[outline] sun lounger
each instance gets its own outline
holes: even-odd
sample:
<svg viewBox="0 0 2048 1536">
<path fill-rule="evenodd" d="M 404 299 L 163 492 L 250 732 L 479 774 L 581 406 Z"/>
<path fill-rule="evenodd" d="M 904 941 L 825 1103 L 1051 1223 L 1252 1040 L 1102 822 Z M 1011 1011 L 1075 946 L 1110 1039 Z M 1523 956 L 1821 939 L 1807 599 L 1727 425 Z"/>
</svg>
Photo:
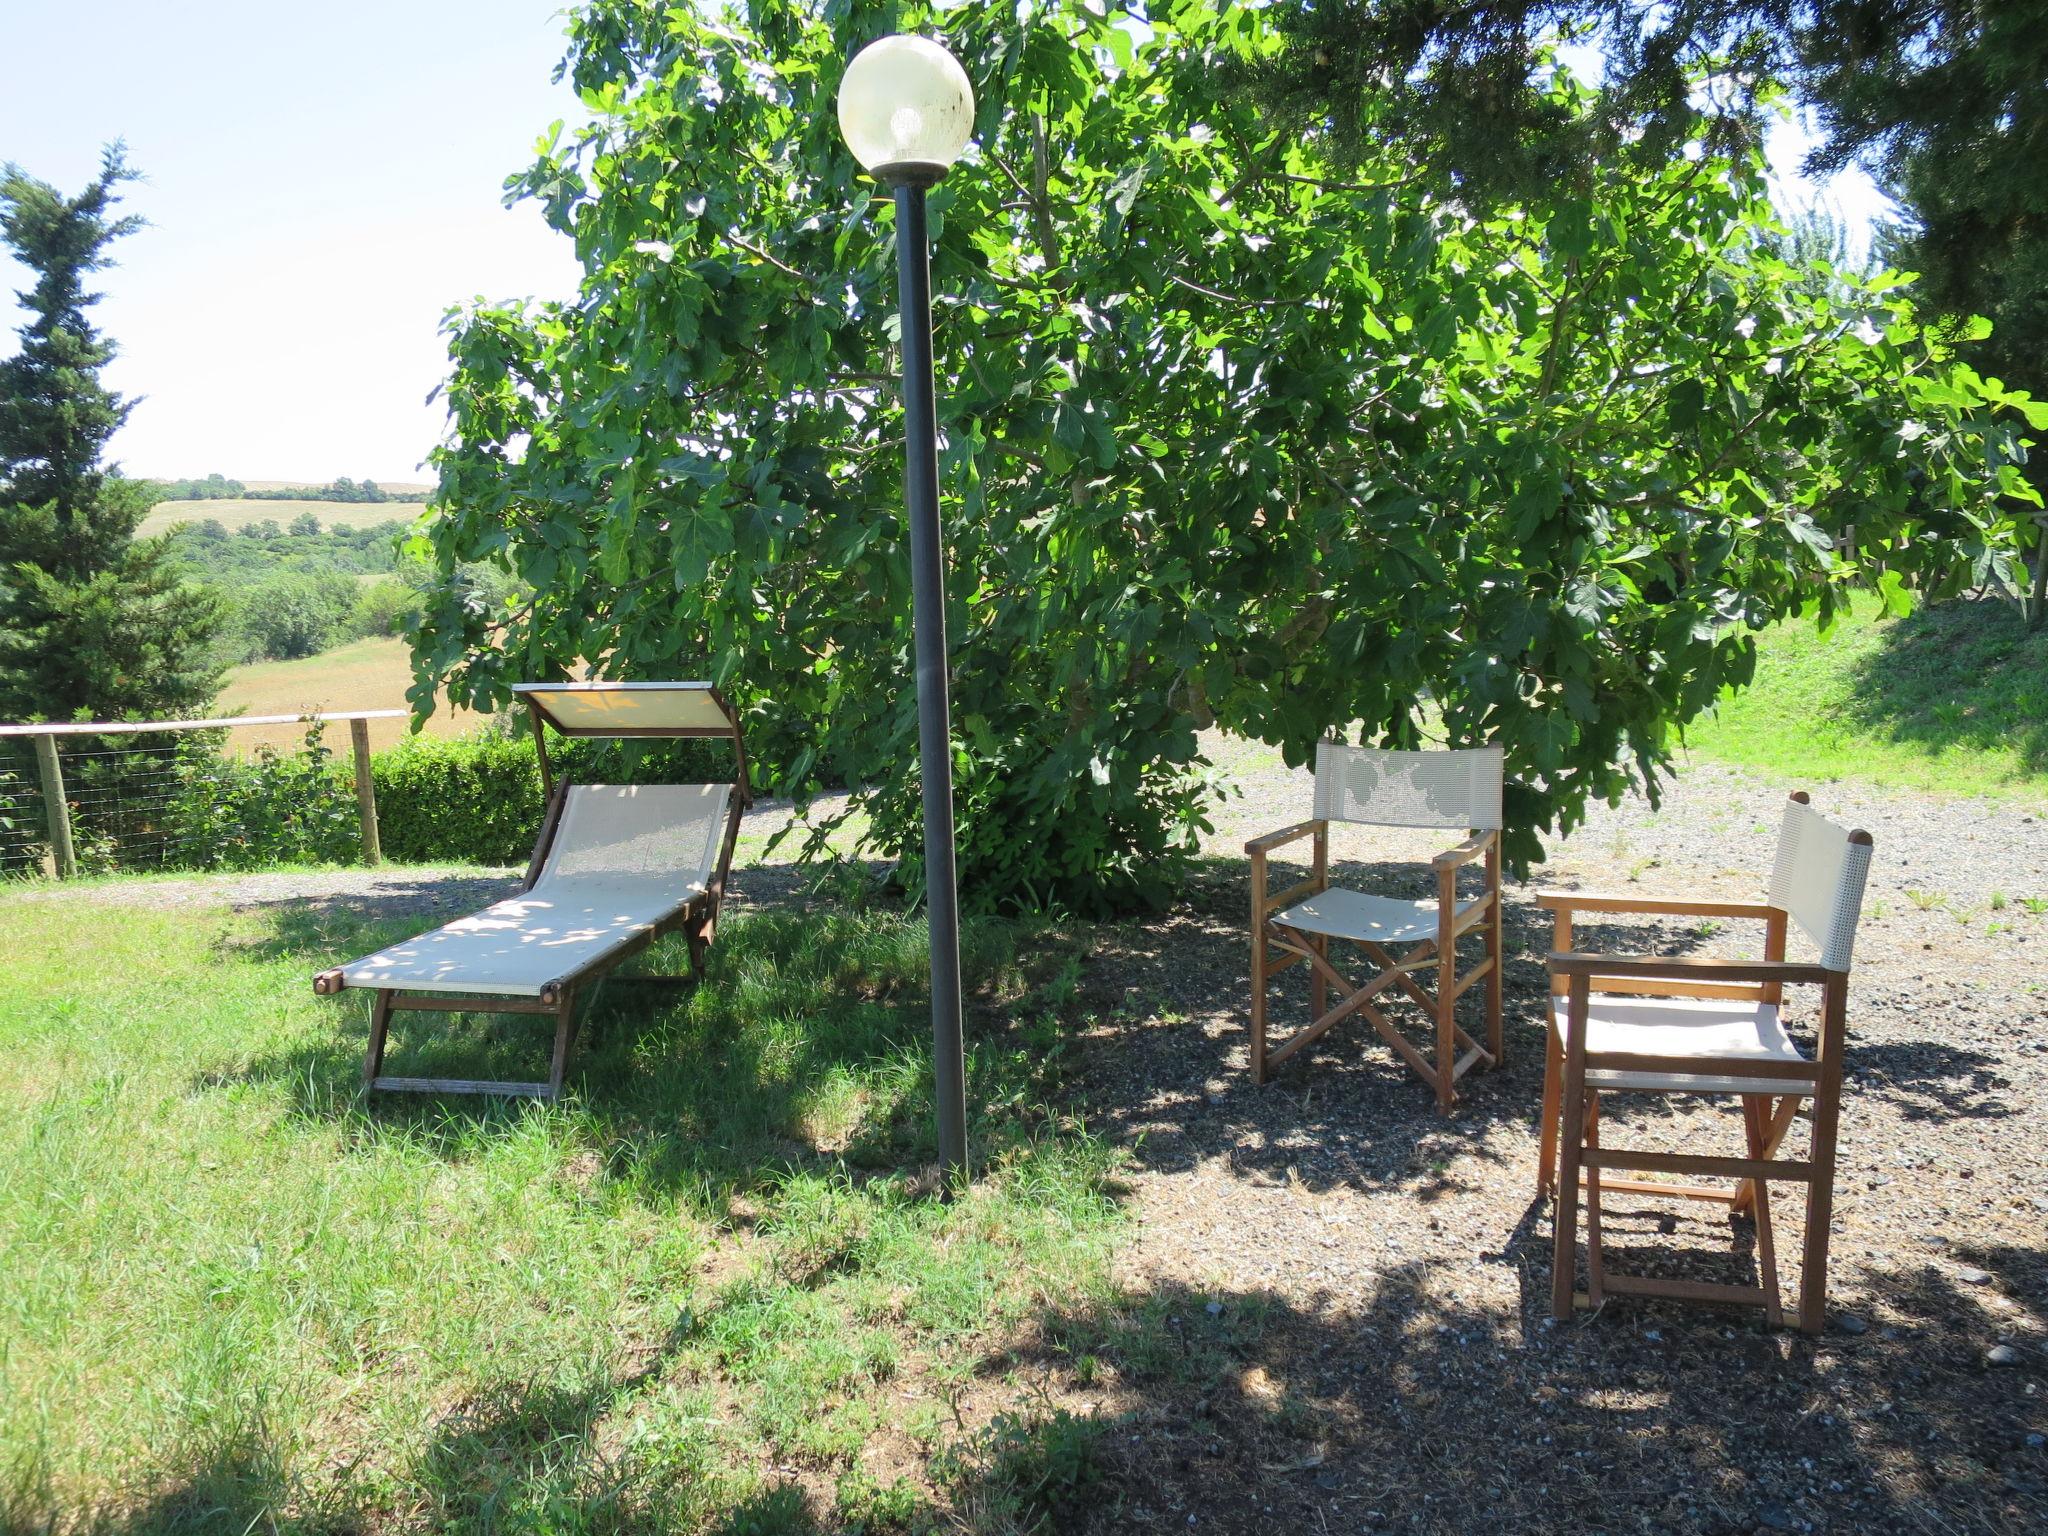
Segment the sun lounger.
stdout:
<svg viewBox="0 0 2048 1536">
<path fill-rule="evenodd" d="M 315 991 L 328 996 L 352 987 L 374 993 L 364 1076 L 369 1087 L 385 1090 L 511 1094 L 553 1098 L 559 1094 L 575 1031 L 579 993 L 657 938 L 679 930 L 688 936 L 692 972 L 699 975 L 714 930 L 746 797 L 744 752 L 738 721 L 707 683 L 588 683 L 519 686 L 531 710 L 549 805 L 522 891 L 481 911 L 316 976 Z M 489 1012 L 547 1015 L 556 1019 L 555 1049 L 547 1082 L 509 1082 L 386 1076 L 382 1070 L 390 1017 L 404 1011 Z M 740 769 L 733 785 L 554 785 L 543 733 L 549 726 L 565 736 L 718 737 L 731 740 Z"/>
</svg>

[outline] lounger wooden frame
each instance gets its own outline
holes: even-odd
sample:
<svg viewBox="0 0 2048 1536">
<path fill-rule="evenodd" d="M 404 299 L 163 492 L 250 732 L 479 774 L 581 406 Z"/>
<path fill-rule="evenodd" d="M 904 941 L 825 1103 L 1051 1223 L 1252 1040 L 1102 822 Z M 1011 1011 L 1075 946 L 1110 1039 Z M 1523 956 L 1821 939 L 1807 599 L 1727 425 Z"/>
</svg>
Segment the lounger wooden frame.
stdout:
<svg viewBox="0 0 2048 1536">
<path fill-rule="evenodd" d="M 367 1089 L 384 1091 L 524 1096 L 550 1100 L 559 1097 L 580 1023 L 579 1008 L 587 989 L 604 980 L 613 969 L 667 935 L 681 931 L 687 936 L 690 976 L 645 976 L 634 981 L 678 983 L 703 977 L 707 953 L 713 940 L 743 815 L 751 800 L 743 735 L 738 718 L 717 688 L 705 690 L 730 723 L 725 727 L 573 729 L 556 722 L 532 693 L 525 694 L 546 801 L 541 830 L 519 891 L 531 891 L 541 877 L 555 843 L 571 783 L 556 780 L 544 737 L 549 727 L 566 736 L 729 740 L 735 753 L 736 777 L 716 862 L 705 890 L 640 935 L 543 984 L 537 998 L 413 991 L 400 987 L 373 989 L 370 1030 L 362 1075 Z M 551 1017 L 556 1024 L 547 1080 L 530 1082 L 404 1077 L 384 1074 L 383 1066 L 392 1014 L 411 1012 L 492 1013 Z M 342 967 L 322 971 L 313 979 L 316 995 L 335 995 L 345 988 Z"/>
<path fill-rule="evenodd" d="M 1565 999 L 1567 1026 L 1562 1040 L 1553 1017 L 1549 1028 L 1539 1153 L 1538 1194 L 1554 1196 L 1553 1313 L 1562 1320 L 1615 1294 L 1759 1306 L 1772 1327 L 1785 1324 L 1769 1189 L 1774 1181 L 1802 1185 L 1806 1190 L 1805 1233 L 1796 1318 L 1798 1328 L 1812 1335 L 1824 1327 L 1829 1243 L 1845 1048 L 1849 970 L 1785 960 L 1788 912 L 1769 903 L 1558 892 L 1539 893 L 1537 903 L 1554 914 L 1553 950 L 1548 957 L 1552 995 Z M 1589 1051 L 1589 1004 L 1594 993 L 1780 1004 L 1787 985 L 1815 985 L 1821 993 L 1816 1055 L 1801 1062 Z M 1603 1192 L 1716 1202 L 1753 1215 L 1758 1284 L 1742 1286 L 1614 1273 L 1604 1263 L 1601 1228 Z M 1602 1145 L 1601 1090 L 1588 1076 L 1608 1072 L 1700 1077 L 1700 1086 L 1615 1087 L 1610 1093 L 1721 1093 L 1711 1079 L 1771 1085 L 1771 1091 L 1740 1093 L 1744 1156 L 1663 1153 Z M 1763 960 L 1582 954 L 1574 949 L 1574 915 L 1587 912 L 1753 919 L 1766 925 Z M 1779 1155 L 1804 1103 L 1812 1130 L 1804 1158 Z M 1579 1194 L 1585 1201 L 1587 1285 L 1577 1289 Z M 1727 1187 L 1610 1175 L 1653 1174 L 1734 1180 Z M 1856 830 L 1847 840 L 1869 847 L 1870 834 Z"/>
<path fill-rule="evenodd" d="M 1354 983 L 1330 958 L 1330 937 L 1300 931 L 1275 921 L 1273 915 L 1330 888 L 1327 818 L 1294 824 L 1245 844 L 1251 863 L 1251 1070 L 1255 1081 L 1266 1082 L 1271 1071 L 1356 1012 L 1433 1091 L 1439 1113 L 1449 1113 L 1456 1100 L 1456 1083 L 1475 1066 L 1493 1067 L 1504 1059 L 1502 988 L 1502 882 L 1499 831 L 1473 831 L 1464 842 L 1431 860 L 1437 885 L 1438 932 L 1397 953 L 1373 941 L 1350 940 L 1379 970 L 1363 984 Z M 1275 1047 L 1269 1043 L 1266 994 L 1269 978 L 1303 962 L 1311 966 L 1311 1022 Z M 1432 1019 L 1434 1059 L 1402 1034 L 1373 1001 L 1393 989 L 1418 1003 Z M 1284 890 L 1269 893 L 1267 863 L 1274 850 L 1312 836 L 1312 874 Z M 1458 1024 L 1454 1013 L 1458 999 L 1482 979 L 1486 984 L 1487 1043 L 1482 1046 Z M 1459 870 L 1481 860 L 1484 886 L 1477 897 L 1461 902 L 1456 891 Z M 1457 941 L 1473 934 L 1483 939 L 1484 953 L 1468 971 L 1458 973 Z M 1435 971 L 1434 996 L 1415 979 L 1415 972 Z M 1330 987 L 1336 988 L 1341 1000 L 1327 1007 Z"/>
</svg>

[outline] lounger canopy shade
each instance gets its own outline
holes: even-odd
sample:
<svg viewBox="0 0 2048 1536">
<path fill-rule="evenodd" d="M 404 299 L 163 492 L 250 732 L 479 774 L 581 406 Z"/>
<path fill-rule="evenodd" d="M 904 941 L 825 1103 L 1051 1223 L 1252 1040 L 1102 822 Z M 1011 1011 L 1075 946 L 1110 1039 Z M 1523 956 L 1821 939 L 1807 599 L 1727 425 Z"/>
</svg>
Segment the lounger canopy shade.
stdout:
<svg viewBox="0 0 2048 1536">
<path fill-rule="evenodd" d="M 516 684 L 514 688 L 537 717 L 565 737 L 605 737 L 732 738 L 739 734 L 739 723 L 723 696 L 709 682 L 587 682 Z"/>
</svg>

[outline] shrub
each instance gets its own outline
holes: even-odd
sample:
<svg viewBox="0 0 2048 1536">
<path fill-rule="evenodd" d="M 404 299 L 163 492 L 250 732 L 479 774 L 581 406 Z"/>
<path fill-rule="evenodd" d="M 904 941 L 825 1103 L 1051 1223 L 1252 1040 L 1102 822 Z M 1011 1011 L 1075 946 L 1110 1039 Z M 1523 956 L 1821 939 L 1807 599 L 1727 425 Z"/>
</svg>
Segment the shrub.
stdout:
<svg viewBox="0 0 2048 1536">
<path fill-rule="evenodd" d="M 355 610 L 358 589 L 352 578 L 339 572 L 315 574 L 291 573 L 249 587 L 242 598 L 236 627 L 242 639 L 245 659 L 295 659 L 314 655 L 336 643 L 344 633 Z"/>
<path fill-rule="evenodd" d="M 290 753 L 265 745 L 249 763 L 222 757 L 209 739 L 187 738 L 177 749 L 178 782 L 165 816 L 167 840 L 179 850 L 179 862 L 198 868 L 243 869 L 283 864 L 348 862 L 360 857 L 360 825 L 348 770 L 324 744 L 322 724 L 309 726 L 301 749 Z"/>
<path fill-rule="evenodd" d="M 417 590 L 407 583 L 394 577 L 383 577 L 362 586 L 355 598 L 352 626 L 358 634 L 374 637 L 402 634 L 420 612 L 421 598 Z"/>
</svg>

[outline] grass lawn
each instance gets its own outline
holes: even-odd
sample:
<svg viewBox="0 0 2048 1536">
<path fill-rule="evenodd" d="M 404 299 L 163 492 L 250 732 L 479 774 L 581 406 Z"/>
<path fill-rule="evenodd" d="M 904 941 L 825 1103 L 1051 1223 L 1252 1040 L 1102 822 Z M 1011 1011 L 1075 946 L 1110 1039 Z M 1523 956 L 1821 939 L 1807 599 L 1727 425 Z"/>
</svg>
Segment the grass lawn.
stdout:
<svg viewBox="0 0 2048 1536">
<path fill-rule="evenodd" d="M 215 706 L 220 713 L 239 711 L 254 715 L 297 714 L 317 710 L 407 708 L 405 692 L 412 679 L 408 647 L 402 639 L 380 637 L 360 640 L 299 660 L 261 662 L 233 668 Z M 232 733 L 231 746 L 243 754 L 264 743 L 286 748 L 298 746 L 304 731 L 295 724 L 239 729 Z M 444 703 L 426 725 L 426 734 L 452 736 L 477 728 L 485 717 L 448 709 Z M 370 721 L 372 748 L 382 750 L 409 733 L 409 719 Z M 346 728 L 331 728 L 327 744 L 339 750 L 346 750 Z"/>
<path fill-rule="evenodd" d="M 1692 752 L 1701 757 L 1786 775 L 1858 779 L 1883 786 L 2048 802 L 2048 630 L 2027 633 L 2013 604 L 1961 601 L 1924 609 L 1901 621 L 1882 618 L 1875 598 L 1858 597 L 1854 617 L 1824 639 L 1812 624 L 1786 623 L 1758 634 L 1758 666 L 1753 687 L 1725 698 L 1715 713 L 1695 723 L 1687 735 Z"/>
<path fill-rule="evenodd" d="M 231 532 L 266 519 L 284 526 L 303 513 L 312 512 L 324 527 L 370 527 L 394 520 L 407 521 L 419 515 L 422 504 L 408 502 L 356 503 L 281 498 L 277 499 L 225 499 L 161 502 L 151 509 L 137 531 L 146 538 L 162 534 L 178 525 L 216 519 Z"/>
<path fill-rule="evenodd" d="M 933 1196 L 922 923 L 849 901 L 736 916 L 720 934 L 709 981 L 696 991 L 616 984 L 597 1000 L 562 1103 L 362 1098 L 357 1085 L 365 1008 L 312 996 L 313 969 L 417 928 L 419 917 L 343 901 L 245 911 L 152 905 L 151 882 L 0 899 L 0 1526 L 0 1530 L 799 1532 L 823 1516 L 844 1529 L 1027 1529 L 1089 1476 L 1091 1426 L 1031 1403 L 1003 1363 L 1007 1338 L 1030 1311 L 1107 1294 L 1109 1244 L 1120 1223 L 1103 1146 L 1054 1110 L 1075 1026 L 1076 949 L 1056 931 L 972 924 L 965 948 L 979 1043 L 970 1068 L 979 1179 L 962 1199 Z M 394 1030 L 394 1071 L 530 1074 L 546 1045 L 529 1021 L 433 1020 Z"/>
</svg>

